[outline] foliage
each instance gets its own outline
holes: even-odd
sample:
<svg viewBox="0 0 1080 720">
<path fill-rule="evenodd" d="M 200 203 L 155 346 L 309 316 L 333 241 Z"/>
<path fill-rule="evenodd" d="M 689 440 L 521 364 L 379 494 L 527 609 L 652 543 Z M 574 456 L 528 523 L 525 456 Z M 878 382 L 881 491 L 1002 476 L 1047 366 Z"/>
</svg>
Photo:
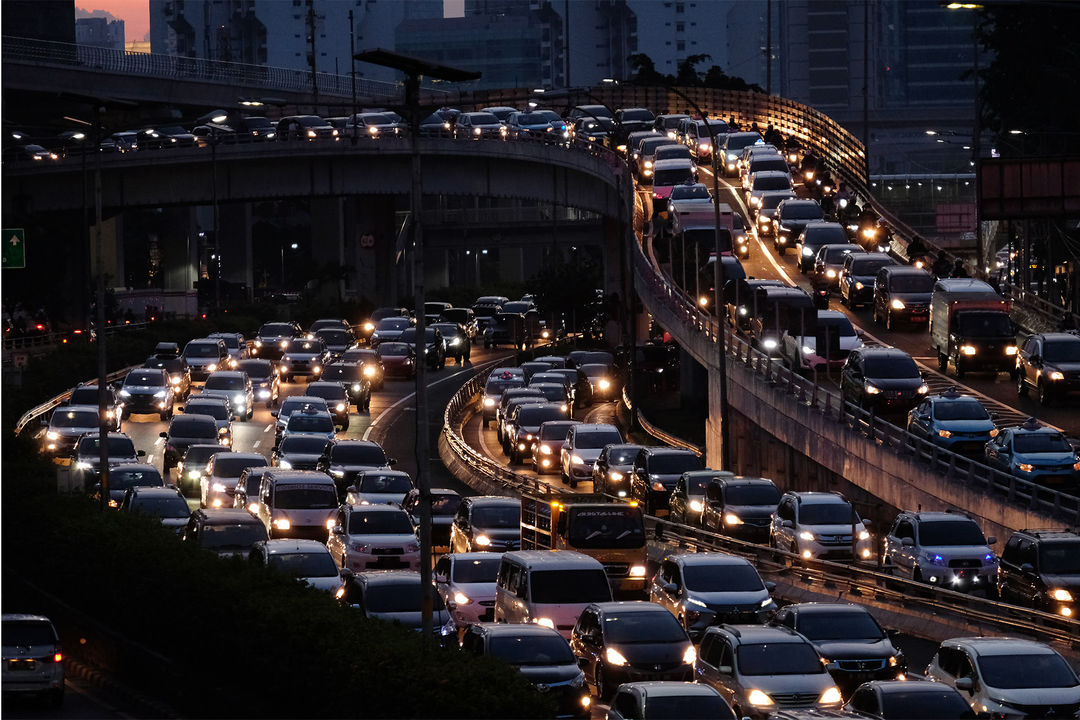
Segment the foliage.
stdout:
<svg viewBox="0 0 1080 720">
<path fill-rule="evenodd" d="M 647 54 L 637 53 L 628 57 L 629 64 L 634 74 L 630 82 L 635 85 L 652 86 L 662 86 L 701 87 L 730 90 L 764 92 L 758 84 L 749 84 L 740 77 L 727 75 L 719 65 L 712 65 L 704 73 L 698 72 L 697 67 L 711 58 L 708 54 L 693 54 L 683 59 L 678 65 L 676 75 L 666 75 L 656 70 L 655 63 Z"/>
<path fill-rule="evenodd" d="M 602 286 L 600 265 L 586 250 L 578 248 L 572 251 L 565 262 L 559 261 L 548 263 L 529 281 L 528 288 L 536 297 L 536 304 L 543 318 L 563 316 L 571 330 L 579 329 L 572 327 L 575 319 L 580 326 L 587 320 L 586 315 L 595 312 L 598 298 L 598 288 Z"/>
</svg>

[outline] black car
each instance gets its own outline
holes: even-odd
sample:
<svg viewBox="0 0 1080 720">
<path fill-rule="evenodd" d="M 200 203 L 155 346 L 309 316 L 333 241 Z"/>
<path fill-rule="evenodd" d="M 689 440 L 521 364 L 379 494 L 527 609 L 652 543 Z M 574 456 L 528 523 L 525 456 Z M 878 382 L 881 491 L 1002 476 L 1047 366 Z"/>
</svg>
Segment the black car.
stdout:
<svg viewBox="0 0 1080 720">
<path fill-rule="evenodd" d="M 303 337 L 303 331 L 297 323 L 281 321 L 264 323 L 256 333 L 251 350 L 252 356 L 271 360 L 279 360 L 284 352 L 295 339 Z"/>
<path fill-rule="evenodd" d="M 143 365 L 144 368 L 164 370 L 168 374 L 176 399 L 185 400 L 190 396 L 191 374 L 185 359 L 179 355 L 163 357 L 158 354 L 147 358 Z"/>
<path fill-rule="evenodd" d="M 432 544 L 437 548 L 450 548 L 450 531 L 454 518 L 461 503 L 461 497 L 459 493 L 451 489 L 437 488 L 430 489 L 431 498 Z M 419 526 L 420 518 L 420 491 L 417 487 L 407 492 L 401 504 L 403 508 L 409 513 L 415 525 Z"/>
<path fill-rule="evenodd" d="M 425 347 L 425 357 L 428 367 L 434 371 L 445 367 L 447 352 L 447 346 L 442 334 L 436 327 L 426 327 L 424 335 Z M 403 330 L 397 341 L 414 347 L 416 343 L 416 327 L 410 327 Z"/>
<path fill-rule="evenodd" d="M 471 339 L 463 327 L 457 323 L 444 322 L 432 325 L 432 329 L 437 329 L 445 339 L 447 357 L 453 357 L 459 365 L 469 361 L 471 356 Z"/>
<path fill-rule="evenodd" d="M 789 627 L 807 637 L 827 663 L 827 668 L 842 691 L 849 692 L 862 683 L 873 680 L 892 680 L 904 678 L 907 665 L 903 653 L 894 646 L 889 635 L 864 606 L 848 603 L 811 603 L 795 603 L 781 608 L 770 623 Z"/>
<path fill-rule="evenodd" d="M 344 499 L 347 487 L 354 485 L 359 474 L 368 470 L 388 470 L 397 462 L 392 458 L 388 458 L 380 445 L 374 441 L 364 440 L 338 440 L 329 444 L 319 459 L 315 469 L 328 474 L 332 477 L 338 490 L 339 497 Z"/>
<path fill-rule="evenodd" d="M 864 718 L 892 719 L 897 718 L 917 718 L 921 720 L 957 720 L 977 717 L 962 692 L 944 683 L 922 680 L 901 681 L 891 680 L 887 681 L 873 681 L 865 683 L 856 690 L 845 707 Z"/>
<path fill-rule="evenodd" d="M 139 463 L 137 464 L 123 464 L 110 467 L 108 482 L 108 497 L 107 505 L 112 508 L 118 508 L 128 488 L 133 487 L 164 487 L 165 483 L 160 472 L 153 465 Z M 102 490 L 100 483 L 96 483 L 93 489 L 92 498 L 100 503 Z"/>
<path fill-rule="evenodd" d="M 839 286 L 842 303 L 853 309 L 873 303 L 875 282 L 878 271 L 886 266 L 898 265 L 896 260 L 882 253 L 849 254 L 845 259 L 839 277 Z"/>
<path fill-rule="evenodd" d="M 706 491 L 706 500 L 702 520 L 704 527 L 729 536 L 756 542 L 767 542 L 772 514 L 776 511 L 782 493 L 771 479 L 739 476 L 718 476 L 711 481 Z"/>
<path fill-rule="evenodd" d="M 211 415 L 185 414 L 174 417 L 171 421 L 168 430 L 161 432 L 159 436 L 165 439 L 163 458 L 163 471 L 167 472 L 178 463 L 189 446 L 196 444 L 205 444 L 218 443 L 220 435 L 217 422 Z"/>
<path fill-rule="evenodd" d="M 631 497 L 641 503 L 648 515 L 666 514 L 669 498 L 679 477 L 685 472 L 704 469 L 701 459 L 689 450 L 658 446 L 646 447 L 639 451 L 632 473 Z"/>
<path fill-rule="evenodd" d="M 342 431 L 346 431 L 349 426 L 349 411 L 351 400 L 344 385 L 337 382 L 316 381 L 308 384 L 304 394 L 316 397 L 320 397 L 324 399 L 336 425 L 340 426 Z"/>
<path fill-rule="evenodd" d="M 385 368 L 380 351 L 374 348 L 354 348 L 345 352 L 340 359 L 341 364 L 357 366 L 362 369 L 363 376 L 370 381 L 372 391 L 379 391 L 383 389 L 385 378 Z"/>
<path fill-rule="evenodd" d="M 280 383 L 278 365 L 266 359 L 246 359 L 239 361 L 237 370 L 246 373 L 250 379 L 255 402 L 263 402 L 268 409 L 277 405 L 279 401 L 279 389 Z"/>
<path fill-rule="evenodd" d="M 75 487 L 90 490 L 101 476 L 99 432 L 85 433 L 76 444 L 72 452 L 70 462 L 70 473 Z M 145 456 L 144 450 L 136 450 L 132 441 L 128 436 L 121 433 L 109 433 L 106 438 L 108 462 L 110 468 L 116 465 L 140 463 L 139 458 Z"/>
<path fill-rule="evenodd" d="M 823 220 L 823 212 L 816 200 L 791 198 L 780 202 L 772 219 L 772 231 L 774 248 L 782 255 L 790 247 L 795 247 L 796 240 L 811 222 Z"/>
<path fill-rule="evenodd" d="M 372 385 L 365 373 L 365 368 L 357 364 L 333 363 L 323 368 L 322 381 L 339 384 L 344 387 L 350 403 L 356 406 L 358 412 L 370 412 Z"/>
<path fill-rule="evenodd" d="M 180 533 L 181 540 L 206 550 L 212 551 L 223 557 L 236 556 L 246 559 L 257 542 L 265 541 L 269 539 L 265 524 L 246 509 L 238 508 L 210 508 L 194 510 L 186 525 Z"/>
<path fill-rule="evenodd" d="M 1074 619 L 1080 609 L 1080 536 L 1075 532 L 1063 530 L 1021 530 L 1012 535 L 1001 554 L 998 572 L 998 587 L 1001 600 Z"/>
<path fill-rule="evenodd" d="M 894 348 L 880 347 L 863 347 L 851 351 L 841 372 L 841 394 L 844 402 L 853 404 L 865 410 L 874 410 L 880 413 L 905 413 L 916 405 L 929 391 L 917 365 L 908 353 Z"/>
<path fill-rule="evenodd" d="M 620 497 L 626 497 L 630 495 L 630 488 L 633 472 L 634 463 L 643 446 L 635 444 L 613 444 L 604 447 L 593 466 L 593 487 L 595 493 L 613 495 Z"/>
<path fill-rule="evenodd" d="M 1072 333 L 1040 333 L 1028 338 L 1018 352 L 1017 363 L 1017 387 L 1019 395 L 1026 395 L 1029 388 L 1037 390 L 1040 404 L 1047 406 L 1057 399 L 1065 400 L 1068 395 L 1080 393 L 1080 336 Z"/>
<path fill-rule="evenodd" d="M 157 414 L 162 422 L 172 417 L 175 397 L 172 383 L 167 372 L 162 369 L 139 368 L 128 373 L 118 393 L 124 402 L 122 416 L 125 420 L 132 414 Z"/>
<path fill-rule="evenodd" d="M 121 427 L 124 403 L 120 399 L 115 389 L 108 385 L 105 390 L 106 396 L 106 414 L 107 424 L 113 426 L 109 429 L 119 432 Z M 86 384 L 74 388 L 67 403 L 69 405 L 83 405 L 99 407 L 99 387 L 95 384 Z"/>
</svg>

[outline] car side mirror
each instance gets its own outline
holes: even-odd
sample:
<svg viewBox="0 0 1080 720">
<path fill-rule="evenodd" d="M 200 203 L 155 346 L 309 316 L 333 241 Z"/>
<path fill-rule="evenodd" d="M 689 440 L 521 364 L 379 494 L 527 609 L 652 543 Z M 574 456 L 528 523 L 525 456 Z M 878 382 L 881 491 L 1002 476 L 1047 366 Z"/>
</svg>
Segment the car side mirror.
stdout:
<svg viewBox="0 0 1080 720">
<path fill-rule="evenodd" d="M 767 591 L 771 594 L 776 589 L 777 585 L 775 582 L 769 581 L 765 581 L 764 585 Z"/>
<path fill-rule="evenodd" d="M 388 458 L 387 461 L 387 465 L 389 466 L 393 466 L 397 464 L 397 460 L 394 458 Z"/>
<path fill-rule="evenodd" d="M 1034 574 L 1035 570 L 1034 566 L 1030 563 L 1024 563 L 1020 565 L 1020 570 L 1025 573 Z"/>
<path fill-rule="evenodd" d="M 183 413 L 185 411 L 185 407 L 183 406 L 179 406 L 176 408 L 177 412 Z"/>
<path fill-rule="evenodd" d="M 961 678 L 958 678 L 955 682 L 955 689 L 968 692 L 969 694 L 973 694 L 974 690 L 974 682 L 972 678 L 968 677 Z"/>
<path fill-rule="evenodd" d="M 993 545 L 997 543 L 997 539 L 996 536 L 991 536 L 987 537 L 987 544 L 989 545 Z"/>
<path fill-rule="evenodd" d="M 332 533 L 336 535 L 344 534 L 344 528 L 339 524 L 335 524 L 332 529 Z"/>
<path fill-rule="evenodd" d="M 1036 354 L 1032 354 L 1029 358 L 1029 362 L 1032 366 L 1037 367 L 1042 364 L 1042 359 L 1040 355 Z"/>
<path fill-rule="evenodd" d="M 48 427 L 49 423 L 49 421 L 46 417 L 42 416 L 43 417 L 39 418 L 39 422 L 40 426 L 44 427 Z"/>
<path fill-rule="evenodd" d="M 353 579 L 354 575 L 353 571 L 347 568 L 341 568 L 339 571 L 339 576 L 343 581 L 347 582 Z"/>
<path fill-rule="evenodd" d="M 905 547 L 914 547 L 914 540 L 909 537 L 904 537 L 901 541 L 901 545 Z"/>
<path fill-rule="evenodd" d="M 448 576 L 440 573 L 435 575 L 435 582 L 438 584 L 444 584 L 448 583 Z"/>
<path fill-rule="evenodd" d="M 136 456 L 139 457 L 144 457 L 147 453 L 143 450 L 137 450 L 136 452 Z"/>
<path fill-rule="evenodd" d="M 274 410 L 271 410 L 271 416 L 275 418 L 279 417 L 279 415 L 278 411 Z"/>
<path fill-rule="evenodd" d="M 828 662 L 825 666 L 827 670 L 831 672 L 839 669 L 839 664 L 836 662 Z"/>
<path fill-rule="evenodd" d="M 168 437 L 168 433 L 164 431 L 163 431 L 159 433 L 159 437 L 163 438 L 167 438 Z"/>
<path fill-rule="evenodd" d="M 718 673 L 728 675 L 732 674 L 734 668 L 730 665 L 721 665 L 717 667 Z"/>
<path fill-rule="evenodd" d="M 666 592 L 670 594 L 674 594 L 678 592 L 678 588 L 676 584 L 669 582 L 663 584 L 662 589 Z"/>
<path fill-rule="evenodd" d="M 793 529 L 794 527 L 794 522 L 791 520 L 783 520 L 781 524 L 783 528 L 788 528 Z"/>
</svg>

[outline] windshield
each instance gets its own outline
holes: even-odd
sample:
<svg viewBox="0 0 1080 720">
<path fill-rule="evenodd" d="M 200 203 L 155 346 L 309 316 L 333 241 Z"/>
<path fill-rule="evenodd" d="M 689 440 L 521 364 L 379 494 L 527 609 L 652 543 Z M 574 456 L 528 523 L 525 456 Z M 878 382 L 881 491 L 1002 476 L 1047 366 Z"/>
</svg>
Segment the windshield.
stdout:
<svg viewBox="0 0 1080 720">
<path fill-rule="evenodd" d="M 898 274 L 891 277 L 890 282 L 890 288 L 893 292 L 908 293 L 931 293 L 934 285 L 934 278 L 927 274 Z"/>
<path fill-rule="evenodd" d="M 913 379 L 921 376 L 915 363 L 910 357 L 898 356 L 877 358 L 868 356 L 864 361 L 864 373 L 867 378 L 884 379 Z"/>
<path fill-rule="evenodd" d="M 461 502 L 461 497 L 456 494 L 439 494 L 433 493 L 431 503 L 433 516 L 452 516 L 456 514 Z"/>
<path fill-rule="evenodd" d="M 359 492 L 366 493 L 380 493 L 405 494 L 413 487 L 409 477 L 405 475 L 377 474 L 365 473 L 360 483 Z"/>
<path fill-rule="evenodd" d="M 298 484 L 294 485 L 280 486 L 276 489 L 274 499 L 274 506 L 279 509 L 286 510 L 302 510 L 330 509 L 338 507 L 336 489 L 331 485 L 314 484 L 308 485 Z"/>
<path fill-rule="evenodd" d="M 852 260 L 850 271 L 852 275 L 861 276 L 874 276 L 881 267 L 896 264 L 891 258 L 884 254 L 868 254 L 864 257 L 858 257 Z"/>
<path fill-rule="evenodd" d="M 834 336 L 837 334 L 842 337 L 851 337 L 856 335 L 855 329 L 848 318 L 844 316 L 839 317 L 833 316 L 823 317 L 819 317 L 817 320 L 819 334 L 824 335 L 826 327 L 830 335 Z"/>
<path fill-rule="evenodd" d="M 208 524 L 203 527 L 200 543 L 203 548 L 220 550 L 229 549 L 244 549 L 252 547 L 255 542 L 267 540 L 268 536 L 264 525 L 260 523 L 238 523 L 225 525 Z"/>
<path fill-rule="evenodd" d="M 1018 453 L 1073 453 L 1072 447 L 1061 433 L 1041 433 L 1019 433 L 1013 436 L 1013 450 Z"/>
<path fill-rule="evenodd" d="M 123 470 L 113 469 L 109 475 L 109 491 L 125 490 L 131 487 L 156 487 L 164 486 L 164 482 L 160 474 L 156 469 L 141 470 Z"/>
<path fill-rule="evenodd" d="M 533 602 L 543 604 L 585 604 L 595 602 L 609 602 L 612 596 L 604 570 L 599 568 L 578 570 L 554 570 L 536 571 L 531 573 L 531 595 Z"/>
<path fill-rule="evenodd" d="M 273 126 L 271 122 L 266 118 L 261 116 L 247 116 L 243 119 L 249 129 L 271 129 Z"/>
<path fill-rule="evenodd" d="M 401 581 L 394 583 L 369 585 L 364 593 L 364 606 L 367 613 L 418 613 L 422 611 L 422 594 L 419 580 L 412 580 L 407 582 Z M 433 592 L 433 609 L 437 611 L 444 610 L 444 605 L 441 596 Z"/>
<path fill-rule="evenodd" d="M 830 226 L 828 227 L 807 228 L 804 238 L 804 244 L 819 246 L 827 244 L 837 244 L 846 243 L 848 239 L 845 229 L 839 226 Z"/>
<path fill-rule="evenodd" d="M 319 385 L 316 387 L 308 387 L 307 392 L 310 396 L 321 397 L 327 400 L 343 400 L 347 397 L 347 393 L 345 389 L 341 384 L 333 383 Z"/>
<path fill-rule="evenodd" d="M 227 348 L 232 349 L 237 349 L 241 346 L 239 339 L 236 335 L 228 334 L 217 336 L 216 334 L 214 337 L 223 341 Z"/>
<path fill-rule="evenodd" d="M 640 450 L 637 446 L 619 449 L 613 448 L 608 451 L 608 463 L 611 465 L 628 465 L 633 463 Z"/>
<path fill-rule="evenodd" d="M 561 406 L 553 405 L 547 405 L 539 407 L 524 407 L 518 413 L 517 423 L 519 427 L 537 427 L 545 421 L 557 419 L 565 417 L 565 413 L 562 411 Z"/>
<path fill-rule="evenodd" d="M 547 124 L 551 119 L 545 114 L 538 112 L 531 112 L 529 113 L 520 113 L 518 116 L 518 123 L 522 125 L 530 125 Z"/>
<path fill-rule="evenodd" d="M 632 611 L 609 613 L 604 616 L 603 633 L 608 644 L 674 643 L 687 641 L 688 637 L 677 619 L 668 611 L 645 611 Z"/>
<path fill-rule="evenodd" d="M 219 390 L 233 390 L 242 391 L 246 390 L 246 385 L 244 377 L 240 375 L 222 375 L 214 372 L 206 381 L 204 389 Z"/>
<path fill-rule="evenodd" d="M 327 415 L 310 415 L 294 413 L 290 416 L 287 427 L 289 433 L 302 432 L 334 433 L 334 426 L 332 418 Z"/>
<path fill-rule="evenodd" d="M 267 465 L 266 458 L 260 456 L 259 458 L 242 456 L 238 457 L 231 453 L 227 453 L 215 458 L 213 472 L 214 477 L 233 478 L 238 478 L 244 469 L 250 467 L 262 467 Z"/>
<path fill-rule="evenodd" d="M 772 171 L 787 172 L 788 168 L 786 161 L 781 157 L 777 156 L 775 157 L 755 158 L 751 163 L 749 170 L 750 173 L 761 171 Z"/>
<path fill-rule="evenodd" d="M 165 386 L 165 376 L 160 372 L 148 372 L 132 371 L 126 378 L 124 384 L 127 386 Z"/>
<path fill-rule="evenodd" d="M 293 337 L 295 332 L 294 326 L 289 323 L 266 323 L 260 327 L 257 335 L 263 337 Z"/>
<path fill-rule="evenodd" d="M 183 457 L 184 464 L 189 467 L 204 466 L 214 454 L 225 453 L 231 452 L 218 445 L 197 445 L 189 448 L 185 453 Z"/>
<path fill-rule="evenodd" d="M 958 333 L 962 335 L 975 336 L 1008 337 L 1014 334 L 1012 323 L 1007 313 L 972 313 L 966 312 L 957 314 L 956 321 Z"/>
<path fill-rule="evenodd" d="M 604 430 L 581 432 L 576 433 L 575 446 L 580 449 L 592 449 L 601 448 L 609 444 L 624 442 L 617 428 L 609 430 Z"/>
<path fill-rule="evenodd" d="M 215 358 L 219 356 L 219 346 L 217 342 L 190 342 L 185 346 L 184 355 L 188 358 Z"/>
<path fill-rule="evenodd" d="M 402 343 L 388 343 L 384 344 L 380 344 L 379 349 L 380 356 L 385 357 L 403 357 L 411 354 L 412 349 L 409 345 Z"/>
<path fill-rule="evenodd" d="M 106 442 L 108 450 L 108 455 L 114 457 L 134 457 L 136 453 L 133 443 L 128 437 L 109 437 Z M 79 442 L 79 454 L 84 455 L 96 455 L 99 451 L 100 445 L 98 437 L 84 438 Z M 216 428 L 211 434 L 216 435 Z"/>
<path fill-rule="evenodd" d="M 749 676 L 774 675 L 795 675 L 820 674 L 825 672 L 825 666 L 820 660 L 819 655 L 809 643 L 801 642 L 778 642 L 762 644 L 740 645 L 737 649 L 738 666 L 741 674 Z"/>
<path fill-rule="evenodd" d="M 305 116 L 297 118 L 299 124 L 305 127 L 322 127 L 327 125 L 327 122 L 318 116 Z"/>
<path fill-rule="evenodd" d="M 47 621 L 19 620 L 4 620 L 2 625 L 3 631 L 3 643 L 5 647 L 18 646 L 52 645 L 57 643 L 57 637 L 51 624 Z"/>
<path fill-rule="evenodd" d="M 1080 575 L 1080 540 L 1060 542 L 1042 542 L 1039 547 L 1039 571 L 1044 574 L 1057 575 Z"/>
<path fill-rule="evenodd" d="M 570 517 L 568 542 L 576 548 L 634 548 L 643 547 L 645 543 L 644 525 L 641 513 L 637 508 L 613 506 L 612 508 L 575 510 L 571 505 L 569 511 Z"/>
<path fill-rule="evenodd" d="M 542 397 L 548 401 L 559 402 L 563 402 L 566 398 L 566 389 L 561 385 L 544 383 L 536 387 L 540 392 Z M 545 436 L 545 439 L 550 439 L 550 437 Z M 565 427 L 563 434 L 565 436 Z"/>
<path fill-rule="evenodd" d="M 654 117 L 652 113 L 645 109 L 632 109 L 622 111 L 621 116 L 621 121 L 653 121 Z"/>
<path fill-rule="evenodd" d="M 1080 683 L 1076 675 L 1063 658 L 1052 652 L 1019 654 L 1013 653 L 1006 655 L 979 655 L 977 659 L 981 678 L 988 686 L 1005 689 L 1054 688 L 1070 688 Z"/>
<path fill-rule="evenodd" d="M 269 567 L 278 571 L 297 578 L 314 577 L 332 577 L 338 574 L 337 568 L 329 552 L 312 552 L 308 553 L 280 553 L 271 554 L 268 560 Z"/>
<path fill-rule="evenodd" d="M 813 641 L 846 640 L 880 640 L 886 635 L 870 614 L 865 612 L 807 612 L 798 614 L 797 623 L 797 630 Z"/>
<path fill-rule="evenodd" d="M 394 118 L 381 113 L 374 113 L 372 114 L 365 114 L 361 116 L 361 122 L 366 125 L 390 125 L 396 122 Z"/>
<path fill-rule="evenodd" d="M 385 318 L 379 321 L 376 328 L 377 331 L 396 330 L 403 330 L 410 327 L 411 323 L 408 318 L 396 317 L 391 317 L 389 318 Z"/>
<path fill-rule="evenodd" d="M 780 495 L 779 491 L 773 484 L 755 484 L 753 485 L 729 485 L 726 489 L 726 502 L 731 505 L 742 506 L 775 506 L 779 503 Z"/>
<path fill-rule="evenodd" d="M 520 507 L 515 505 L 494 505 L 490 506 L 473 507 L 471 521 L 473 526 L 482 529 L 503 529 L 518 528 L 520 523 Z"/>
<path fill-rule="evenodd" d="M 354 465 L 385 466 L 387 462 L 383 449 L 377 445 L 360 444 L 354 445 L 344 444 L 335 445 L 331 452 L 331 461 L 335 463 Z"/>
<path fill-rule="evenodd" d="M 410 534 L 414 532 L 413 524 L 405 511 L 395 512 L 360 511 L 350 513 L 348 533 L 353 535 L 374 534 Z"/>
<path fill-rule="evenodd" d="M 854 252 L 861 252 L 863 250 L 844 247 L 845 248 L 830 248 L 825 251 L 825 261 L 831 265 L 839 265 L 844 262 L 844 258 Z"/>
<path fill-rule="evenodd" d="M 672 186 L 692 180 L 693 178 L 690 168 L 678 168 L 676 169 L 667 169 L 657 171 L 654 175 L 654 186 Z"/>
<path fill-rule="evenodd" d="M 574 657 L 565 639 L 551 635 L 535 635 L 529 634 L 522 637 L 496 636 L 490 639 L 488 653 L 511 665 L 519 666 L 526 665 L 540 666 L 555 665 L 569 665 L 575 662 Z"/>
<path fill-rule="evenodd" d="M 186 414 L 193 415 L 201 414 L 209 416 L 217 420 L 228 420 L 230 416 L 230 412 L 226 403 L 194 402 L 189 402 L 184 409 Z"/>
<path fill-rule="evenodd" d="M 976 523 L 969 521 L 930 521 L 919 523 L 918 530 L 920 545 L 925 546 L 981 546 L 986 545 L 986 539 Z"/>
<path fill-rule="evenodd" d="M 934 406 L 934 416 L 940 420 L 990 420 L 989 414 L 979 401 L 972 399 L 966 400 L 943 402 L 937 402 Z"/>
<path fill-rule="evenodd" d="M 244 360 L 239 363 L 239 369 L 245 372 L 250 378 L 255 379 L 269 378 L 273 373 L 273 366 L 269 361 L 261 360 Z"/>
<path fill-rule="evenodd" d="M 750 145 L 755 144 L 761 140 L 760 136 L 756 134 L 744 135 L 733 134 L 727 138 L 726 149 L 730 152 L 742 149 Z"/>
<path fill-rule="evenodd" d="M 658 454 L 650 458 L 648 468 L 649 472 L 655 474 L 681 474 L 685 472 L 702 469 L 700 458 L 689 452 L 670 453 Z"/>
<path fill-rule="evenodd" d="M 681 185 L 673 188 L 671 198 L 672 200 L 687 199 L 710 199 L 711 196 L 706 186 L 699 184 Z"/>
<path fill-rule="evenodd" d="M 726 592 L 751 592 L 764 590 L 764 584 L 757 571 L 753 566 L 747 563 L 726 563 L 710 565 L 693 563 L 685 565 L 682 569 L 686 590 L 703 593 Z"/>
<path fill-rule="evenodd" d="M 165 497 L 141 497 L 137 496 L 130 502 L 130 511 L 161 518 L 178 518 L 190 516 L 190 512 L 187 503 L 182 497 L 169 495 Z"/>
<path fill-rule="evenodd" d="M 324 453 L 327 445 L 326 437 L 317 436 L 289 435 L 282 439 L 279 449 L 282 454 L 299 454 L 320 455 Z"/>
<path fill-rule="evenodd" d="M 766 176 L 755 178 L 752 191 L 771 190 L 776 190 L 789 189 L 791 186 L 790 180 L 785 176 Z"/>
<path fill-rule="evenodd" d="M 849 503 L 844 501 L 840 502 L 800 504 L 799 509 L 799 520 L 801 524 L 814 525 L 826 525 L 837 524 L 850 526 L 858 521 L 857 515 L 853 515 L 853 509 Z"/>
<path fill-rule="evenodd" d="M 1080 340 L 1062 340 L 1060 341 L 1048 341 L 1044 343 L 1043 354 L 1043 358 L 1046 362 L 1059 363 L 1080 363 Z"/>
<path fill-rule="evenodd" d="M 325 344 L 320 340 L 308 340 L 289 347 L 289 355 L 302 354 L 317 354 L 325 351 Z"/>
<path fill-rule="evenodd" d="M 591 378 L 602 377 L 606 375 L 610 370 L 609 366 L 602 364 L 597 364 L 592 363 L 581 365 L 579 368 L 585 375 Z"/>
<path fill-rule="evenodd" d="M 453 576 L 452 581 L 460 584 L 477 583 L 495 583 L 500 563 L 500 557 L 472 559 L 462 558 L 455 559 L 452 569 Z"/>
<path fill-rule="evenodd" d="M 331 344 L 335 345 L 348 344 L 353 341 L 353 337 L 349 331 L 333 329 L 322 329 L 317 332 L 317 337 L 326 344 Z"/>
<path fill-rule="evenodd" d="M 692 159 L 689 149 L 685 146 L 674 144 L 676 145 L 665 145 L 658 148 L 655 153 L 656 160 L 677 159 L 675 158 Z"/>
<path fill-rule="evenodd" d="M 53 428 L 93 428 L 98 426 L 98 416 L 97 411 L 92 410 L 82 411 L 75 411 L 59 409 L 52 416 L 50 424 Z"/>
<path fill-rule="evenodd" d="M 543 441 L 560 440 L 564 440 L 569 430 L 574 424 L 574 422 L 545 423 L 541 426 L 539 439 Z"/>
<path fill-rule="evenodd" d="M 695 694 L 686 696 L 668 695 L 648 698 L 647 720 L 719 720 L 735 717 L 731 709 L 721 697 L 711 695 L 707 696 Z"/>
<path fill-rule="evenodd" d="M 469 115 L 474 125 L 491 124 L 499 124 L 500 122 L 498 118 L 493 114 L 480 112 L 473 113 L 470 113 Z"/>
</svg>

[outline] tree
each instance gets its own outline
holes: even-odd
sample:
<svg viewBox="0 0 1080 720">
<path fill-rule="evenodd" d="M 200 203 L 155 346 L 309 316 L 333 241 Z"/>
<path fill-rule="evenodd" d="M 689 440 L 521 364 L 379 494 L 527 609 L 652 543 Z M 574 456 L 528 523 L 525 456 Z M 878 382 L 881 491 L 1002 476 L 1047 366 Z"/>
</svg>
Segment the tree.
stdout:
<svg viewBox="0 0 1080 720">
<path fill-rule="evenodd" d="M 656 70 L 654 61 L 645 53 L 636 53 L 628 57 L 628 62 L 634 73 L 630 83 L 641 85 L 666 85 L 673 81 L 671 77 L 660 73 Z"/>
<path fill-rule="evenodd" d="M 676 85 L 687 87 L 696 87 L 702 85 L 702 80 L 701 76 L 696 69 L 697 65 L 712 58 L 709 54 L 693 54 L 681 61 L 678 65 L 675 80 Z"/>
</svg>

